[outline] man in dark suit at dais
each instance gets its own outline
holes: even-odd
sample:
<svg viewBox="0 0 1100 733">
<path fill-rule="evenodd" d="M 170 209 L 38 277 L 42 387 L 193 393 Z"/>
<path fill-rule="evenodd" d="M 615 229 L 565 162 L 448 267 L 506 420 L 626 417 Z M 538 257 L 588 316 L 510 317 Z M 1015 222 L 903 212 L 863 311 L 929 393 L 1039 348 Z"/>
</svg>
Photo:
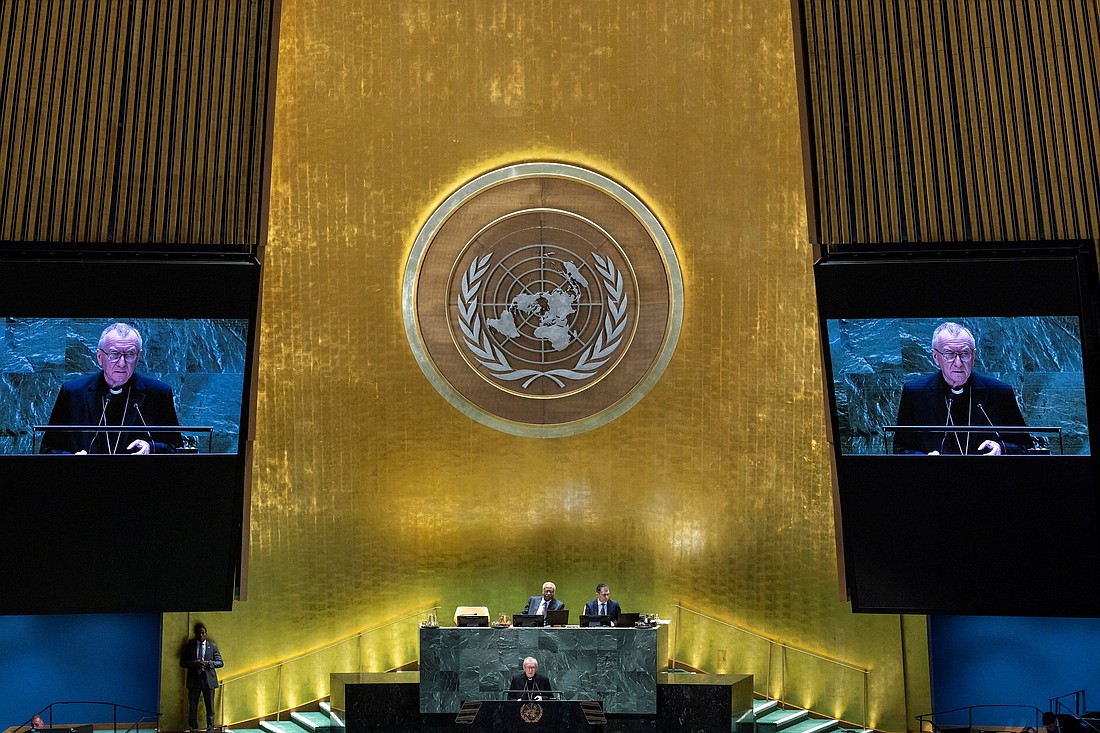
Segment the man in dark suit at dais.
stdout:
<svg viewBox="0 0 1100 733">
<path fill-rule="evenodd" d="M 523 613 L 530 615 L 540 615 L 545 616 L 548 611 L 554 611 L 564 609 L 565 607 L 564 603 L 555 598 L 556 586 L 553 582 L 548 581 L 543 584 L 541 596 L 530 596 Z"/>
<path fill-rule="evenodd" d="M 584 611 L 584 615 L 591 616 L 608 616 L 613 625 L 617 623 L 621 611 L 620 604 L 610 598 L 610 591 L 609 586 L 605 583 L 601 583 L 596 586 L 596 598 L 586 603 Z"/>
</svg>

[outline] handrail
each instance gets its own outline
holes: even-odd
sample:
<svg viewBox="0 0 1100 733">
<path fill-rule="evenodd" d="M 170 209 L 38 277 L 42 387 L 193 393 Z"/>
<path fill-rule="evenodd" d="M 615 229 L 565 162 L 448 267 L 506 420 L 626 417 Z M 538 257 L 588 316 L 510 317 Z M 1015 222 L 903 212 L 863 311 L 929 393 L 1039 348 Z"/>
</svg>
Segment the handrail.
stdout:
<svg viewBox="0 0 1100 733">
<path fill-rule="evenodd" d="M 859 666 L 854 664 L 782 642 L 777 639 L 746 629 L 735 624 L 718 619 L 703 613 L 678 604 L 673 604 L 675 608 L 685 611 L 736 630 L 782 648 L 810 656 L 865 674 L 870 672 L 869 668 Z"/>
<path fill-rule="evenodd" d="M 125 733 L 129 733 L 136 725 L 140 731 L 140 723 L 152 720 L 158 720 L 161 715 L 160 711 L 153 711 L 106 701 L 56 701 L 50 703 L 18 726 L 16 726 L 16 730 L 29 726 L 36 716 L 49 717 L 48 727 L 53 727 L 53 706 L 80 705 L 110 706 L 112 710 L 113 731 L 118 731 L 118 713 L 120 709 L 133 711 L 145 714 L 129 725 Z"/>
<path fill-rule="evenodd" d="M 1073 696 L 1074 700 L 1074 706 L 1073 715 L 1080 716 L 1085 705 L 1085 690 L 1082 689 L 1054 697 L 1049 699 L 1049 709 L 1053 712 L 1057 713 L 1063 708 L 1069 709 L 1061 703 L 1061 699 Z"/>
<path fill-rule="evenodd" d="M 442 606 L 434 606 L 428 609 L 414 612 L 371 628 L 366 629 L 316 648 L 281 660 L 268 665 L 233 676 L 223 678 L 220 682 L 221 685 L 284 666 L 289 663 L 315 655 L 359 638 L 365 635 L 433 611 L 441 610 Z"/>
<path fill-rule="evenodd" d="M 678 616 L 674 634 L 674 648 L 679 649 L 679 636 L 680 630 L 679 613 L 686 612 L 768 643 L 768 658 L 767 663 L 765 696 L 771 699 L 779 699 L 785 693 L 786 673 L 786 652 L 790 651 L 817 659 L 836 666 L 854 671 L 863 675 L 862 705 L 862 726 L 866 729 L 869 710 L 869 681 L 870 669 L 842 660 L 792 645 L 679 604 L 673 604 Z M 773 649 L 778 648 L 781 654 L 780 667 L 779 694 L 773 696 L 771 686 Z M 671 660 L 675 671 L 675 657 Z"/>
<path fill-rule="evenodd" d="M 933 731 L 939 731 L 939 727 L 933 719 L 937 716 L 943 716 L 962 711 L 967 711 L 967 728 L 972 729 L 974 725 L 973 714 L 975 709 L 994 708 L 1017 708 L 1032 711 L 1035 716 L 1036 729 L 1038 726 L 1040 717 L 1042 713 L 1037 707 L 1030 705 L 1006 704 L 984 704 L 961 707 L 950 710 L 926 713 L 915 717 L 921 730 L 923 730 L 923 726 L 926 721 Z"/>
<path fill-rule="evenodd" d="M 276 710 L 277 717 L 282 712 L 283 686 L 282 669 L 290 664 L 356 641 L 360 644 L 360 660 L 358 666 L 362 667 L 362 641 L 365 636 L 427 614 L 439 611 L 443 607 L 436 605 L 429 608 L 416 611 L 375 626 L 363 630 L 313 649 L 243 673 L 224 678 L 219 682 L 222 688 L 250 677 L 274 670 L 278 672 Z M 226 724 L 225 719 L 224 688 L 218 704 L 219 726 L 224 728 Z"/>
</svg>

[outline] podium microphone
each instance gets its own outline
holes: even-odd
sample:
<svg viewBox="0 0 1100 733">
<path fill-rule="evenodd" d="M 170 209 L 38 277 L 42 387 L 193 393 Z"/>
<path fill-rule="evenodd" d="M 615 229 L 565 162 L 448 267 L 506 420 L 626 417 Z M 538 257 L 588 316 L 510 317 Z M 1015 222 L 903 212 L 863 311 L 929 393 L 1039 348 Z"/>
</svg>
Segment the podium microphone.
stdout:
<svg viewBox="0 0 1100 733">
<path fill-rule="evenodd" d="M 146 427 L 146 433 L 150 440 L 150 453 L 155 452 L 155 441 L 151 433 L 148 429 L 148 425 L 142 414 L 138 403 L 134 401 L 134 407 L 141 421 L 142 425 Z"/>
<path fill-rule="evenodd" d="M 946 414 L 945 427 L 952 426 L 952 414 L 953 398 L 948 397 L 945 398 L 946 408 Z M 945 430 L 941 439 L 940 453 L 943 454 L 944 446 L 946 439 L 947 431 Z"/>
<path fill-rule="evenodd" d="M 97 427 L 106 427 L 106 420 L 105 422 L 106 410 L 110 401 L 111 395 L 107 394 L 103 399 L 103 406 L 100 418 L 97 424 Z M 89 450 L 102 431 L 97 430 L 89 442 L 88 447 Z"/>
<path fill-rule="evenodd" d="M 991 427 L 995 426 L 994 425 L 984 408 L 983 404 L 979 402 L 977 404 L 981 412 Z M 998 431 L 994 430 L 994 434 L 1001 445 L 1002 453 L 1007 452 L 1007 448 Z"/>
</svg>

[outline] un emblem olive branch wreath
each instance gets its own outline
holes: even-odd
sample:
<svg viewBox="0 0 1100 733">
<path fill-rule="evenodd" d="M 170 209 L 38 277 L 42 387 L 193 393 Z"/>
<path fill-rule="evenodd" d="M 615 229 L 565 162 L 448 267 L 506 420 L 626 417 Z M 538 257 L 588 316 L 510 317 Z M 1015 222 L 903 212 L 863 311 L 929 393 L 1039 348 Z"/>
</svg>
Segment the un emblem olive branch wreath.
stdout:
<svg viewBox="0 0 1100 733">
<path fill-rule="evenodd" d="M 505 381 L 525 380 L 520 385 L 525 389 L 538 378 L 543 377 L 550 379 L 561 388 L 565 388 L 565 379 L 580 381 L 591 378 L 610 359 L 621 344 L 627 320 L 627 299 L 622 277 L 610 259 L 593 252 L 596 268 L 608 292 L 607 309 L 602 330 L 594 343 L 586 348 L 571 369 L 558 368 L 546 371 L 513 368 L 503 350 L 490 339 L 487 328 L 483 327 L 478 308 L 478 302 L 482 281 L 489 269 L 492 252 L 479 258 L 475 257 L 462 277 L 459 304 L 459 324 L 464 336 L 464 342 L 482 366 L 492 372 L 495 378 Z"/>
</svg>

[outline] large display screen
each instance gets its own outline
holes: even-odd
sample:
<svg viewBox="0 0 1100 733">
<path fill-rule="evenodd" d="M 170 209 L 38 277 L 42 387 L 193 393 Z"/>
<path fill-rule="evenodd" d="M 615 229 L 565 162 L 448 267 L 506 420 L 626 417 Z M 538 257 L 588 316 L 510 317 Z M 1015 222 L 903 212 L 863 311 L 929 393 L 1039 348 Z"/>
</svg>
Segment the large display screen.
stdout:
<svg viewBox="0 0 1100 733">
<path fill-rule="evenodd" d="M 109 389 L 102 395 L 96 394 L 97 377 L 102 374 L 100 340 L 103 331 L 116 322 L 124 323 L 141 337 L 142 347 L 130 368 L 135 378 L 127 381 L 155 380 L 166 387 L 174 409 L 174 425 L 183 426 L 178 447 L 173 440 L 173 450 L 206 453 L 237 453 L 250 321 L 243 319 L 208 319 L 126 318 L 106 324 L 102 319 L 76 318 L 30 318 L 4 317 L 4 339 L 0 367 L 0 388 L 7 396 L 0 406 L 0 454 L 27 454 L 50 452 L 50 446 L 87 439 L 94 453 L 126 452 L 131 436 L 144 436 L 142 421 L 160 417 L 148 408 L 142 414 L 137 390 L 119 391 L 118 401 L 126 430 L 109 430 L 110 425 L 119 425 L 119 418 L 107 419 L 112 402 Z M 87 391 L 95 403 L 87 429 L 50 427 L 51 422 L 68 425 L 57 406 L 62 387 L 67 384 L 79 386 L 91 378 Z"/>
<path fill-rule="evenodd" d="M 819 262 L 815 267 L 828 401 L 828 424 L 833 451 L 846 587 L 855 611 L 1016 615 L 1100 616 L 1100 506 L 1091 454 L 1090 418 L 1097 405 L 1097 370 L 1096 265 L 1090 245 L 1036 251 L 969 252 L 950 256 L 913 256 L 907 259 L 848 257 Z"/>
<path fill-rule="evenodd" d="M 976 341 L 969 364 L 961 364 L 961 355 L 951 366 L 971 370 L 971 381 L 984 378 L 1006 384 L 1028 430 L 1015 431 L 1016 413 L 995 395 L 967 401 L 965 389 L 955 396 L 949 388 L 924 392 L 923 399 L 937 401 L 936 410 L 928 413 L 942 429 L 917 431 L 902 408 L 904 386 L 936 385 L 941 371 L 932 345 L 933 333 L 943 323 L 954 323 L 952 315 L 935 318 L 874 318 L 826 319 L 826 332 L 838 426 L 837 447 L 844 454 L 904 453 L 916 437 L 941 454 L 977 454 L 982 439 L 1001 440 L 1012 454 L 1090 455 L 1080 323 L 1077 316 L 1037 316 L 973 317 L 959 320 Z M 1009 430 L 962 430 L 966 426 L 982 428 L 996 425 Z M 953 408 L 950 421 L 946 407 L 949 399 Z"/>
<path fill-rule="evenodd" d="M 10 541 L 14 546 L 0 574 L 0 614 L 215 610 L 230 608 L 239 581 L 245 529 L 242 524 L 251 444 L 250 401 L 260 278 L 260 264 L 248 258 L 218 261 L 146 259 L 0 259 L 0 297 L 0 480 Z"/>
</svg>

